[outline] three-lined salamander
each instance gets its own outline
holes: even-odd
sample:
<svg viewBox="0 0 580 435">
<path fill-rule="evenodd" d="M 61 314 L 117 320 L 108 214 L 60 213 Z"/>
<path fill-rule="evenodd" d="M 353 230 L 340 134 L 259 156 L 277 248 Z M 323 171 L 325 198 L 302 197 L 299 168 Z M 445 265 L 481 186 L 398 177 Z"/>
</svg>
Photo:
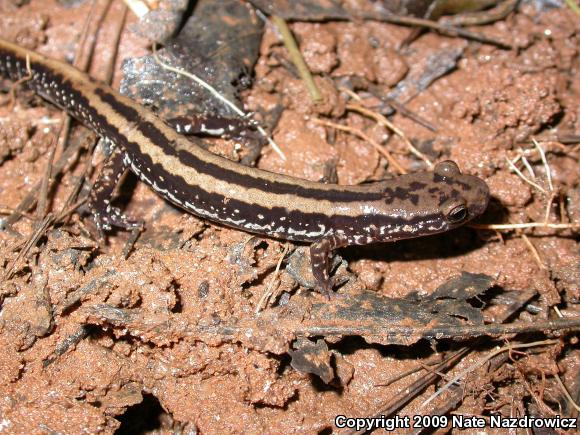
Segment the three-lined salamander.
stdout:
<svg viewBox="0 0 580 435">
<path fill-rule="evenodd" d="M 360 186 L 347 186 L 312 182 L 244 166 L 211 153 L 195 145 L 168 126 L 147 109 L 67 64 L 51 59 L 0 39 L 0 75 L 16 80 L 28 77 L 24 84 L 46 99 L 60 107 L 115 145 L 113 151 L 94 187 L 90 202 L 98 229 L 108 229 L 112 226 L 128 228 L 134 225 L 109 204 L 115 184 L 128 167 L 164 198 L 176 205 L 200 217 L 245 231 L 288 240 L 311 243 L 312 272 L 323 292 L 331 292 L 332 280 L 329 275 L 329 258 L 334 249 L 344 246 L 386 242 L 444 232 L 461 225 L 482 213 L 487 206 L 489 193 L 486 183 L 478 177 L 462 174 L 455 163 L 448 161 L 437 164 L 433 172 L 413 173 L 388 180 Z"/>
</svg>

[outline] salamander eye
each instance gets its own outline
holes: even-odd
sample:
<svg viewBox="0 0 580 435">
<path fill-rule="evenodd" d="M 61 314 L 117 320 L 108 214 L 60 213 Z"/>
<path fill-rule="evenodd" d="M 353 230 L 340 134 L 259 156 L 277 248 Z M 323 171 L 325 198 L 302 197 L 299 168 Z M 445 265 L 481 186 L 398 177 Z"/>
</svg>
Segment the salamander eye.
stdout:
<svg viewBox="0 0 580 435">
<path fill-rule="evenodd" d="M 460 170 L 456 163 L 450 160 L 445 160 L 447 161 L 440 162 L 435 165 L 434 172 L 438 175 L 444 177 L 457 175 L 461 174 Z"/>
<path fill-rule="evenodd" d="M 451 223 L 457 223 L 461 222 L 466 219 L 468 214 L 467 207 L 464 205 L 459 205 L 454 208 L 448 213 L 447 218 Z"/>
<path fill-rule="evenodd" d="M 442 207 L 442 211 L 446 218 L 449 223 L 454 224 L 460 223 L 465 220 L 468 216 L 468 208 L 463 200 L 452 199 L 454 200 L 448 200 Z"/>
</svg>

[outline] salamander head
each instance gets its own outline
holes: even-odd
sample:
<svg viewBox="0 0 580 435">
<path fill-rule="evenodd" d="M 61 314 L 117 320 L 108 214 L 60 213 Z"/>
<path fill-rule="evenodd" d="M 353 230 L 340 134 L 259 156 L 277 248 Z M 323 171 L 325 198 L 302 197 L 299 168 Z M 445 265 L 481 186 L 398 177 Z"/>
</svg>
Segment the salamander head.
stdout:
<svg viewBox="0 0 580 435">
<path fill-rule="evenodd" d="M 431 201 L 430 207 L 437 207 L 447 223 L 449 229 L 457 227 L 482 214 L 487 207 L 489 200 L 489 188 L 483 180 L 475 176 L 462 174 L 455 162 L 449 160 L 437 163 L 432 174 L 433 180 L 433 184 L 437 189 L 431 188 L 432 193 L 429 197 Z M 428 194 L 430 189 L 427 189 Z"/>
<path fill-rule="evenodd" d="M 460 226 L 483 213 L 487 206 L 489 198 L 489 188 L 483 180 L 475 176 L 462 174 L 456 164 L 451 161 L 445 161 L 437 164 L 432 172 L 425 172 L 404 175 L 381 183 L 377 186 L 382 192 L 382 200 L 366 204 L 364 232 L 368 241 L 388 241 L 421 236 L 443 232 Z M 361 242 L 366 238 L 360 237 Z"/>
</svg>

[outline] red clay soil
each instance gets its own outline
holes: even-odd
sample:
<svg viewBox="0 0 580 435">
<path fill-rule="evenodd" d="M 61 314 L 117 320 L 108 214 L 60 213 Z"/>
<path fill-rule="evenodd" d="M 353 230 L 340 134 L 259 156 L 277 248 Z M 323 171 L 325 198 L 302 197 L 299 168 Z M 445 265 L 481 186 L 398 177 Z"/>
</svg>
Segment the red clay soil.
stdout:
<svg viewBox="0 0 580 435">
<path fill-rule="evenodd" d="M 335 430 L 335 415 L 373 416 L 412 382 L 425 376 L 424 364 L 440 361 L 441 353 L 475 341 L 421 341 L 410 346 L 368 344 L 356 337 L 327 340 L 336 377 L 329 384 L 293 368 L 287 353 L 296 337 L 276 335 L 276 325 L 262 325 L 272 342 L 233 339 L 196 330 L 232 322 L 257 321 L 256 308 L 271 283 L 276 295 L 264 311 L 293 299 L 300 300 L 305 314 L 313 304 L 327 303 L 325 296 L 300 287 L 284 269 L 274 275 L 285 243 L 250 235 L 201 220 L 176 209 L 133 178 L 125 182 L 124 209 L 146 222 L 146 228 L 126 260 L 122 251 L 130 235 L 121 231 L 109 235 L 107 245 L 97 242 L 90 219 L 75 212 L 48 229 L 26 252 L 25 245 L 48 210 L 58 216 L 87 168 L 101 165 L 102 154 L 89 155 L 86 150 L 96 139 L 86 128 L 73 122 L 70 143 L 79 150 L 68 159 L 43 208 L 31 208 L 8 230 L 0 231 L 0 414 L 0 430 L 9 433 L 95 433 L 163 431 L 214 433 L 311 433 Z M 243 94 L 247 110 L 285 108 L 272 136 L 287 157 L 286 162 L 268 146 L 263 150 L 258 167 L 319 182 L 334 164 L 340 184 L 355 184 L 398 175 L 368 140 L 315 123 L 320 118 L 360 130 L 390 152 L 402 167 L 411 172 L 426 169 L 426 164 L 410 152 L 404 141 L 370 119 L 346 108 L 349 97 L 338 85 L 340 77 L 358 77 L 367 89 L 356 89 L 365 108 L 382 104 L 369 87 L 394 88 L 401 79 L 424 70 L 430 54 L 453 49 L 464 50 L 454 70 L 405 102 L 406 108 L 438 129 L 436 133 L 398 113 L 390 120 L 433 161 L 453 159 L 463 171 L 484 178 L 491 188 L 492 202 L 479 224 L 544 222 L 549 201 L 547 221 L 554 224 L 580 223 L 580 203 L 578 150 L 580 76 L 578 55 L 580 18 L 567 8 L 538 11 L 528 2 L 504 20 L 471 29 L 514 45 L 511 50 L 426 32 L 404 49 L 399 47 L 412 29 L 382 22 L 293 23 L 292 29 L 323 96 L 323 103 L 313 104 L 302 81 L 279 60 L 289 57 L 271 26 L 266 26 L 253 87 Z M 525 321 L 578 316 L 580 265 L 576 232 L 568 227 L 499 231 L 463 227 L 445 235 L 340 252 L 348 262 L 352 282 L 341 291 L 361 287 L 395 299 L 417 291 L 424 296 L 462 272 L 491 275 L 498 290 L 537 293 L 533 302 L 509 321 Z M 538 334 L 528 337 L 511 336 L 477 341 L 477 346 L 450 374 L 456 374 L 488 355 L 495 346 L 553 339 L 558 343 L 532 349 L 478 369 L 463 380 L 461 400 L 450 412 L 463 415 L 577 416 L 556 377 L 560 378 L 578 404 L 580 388 L 578 343 L 573 335 Z M 43 179 L 63 118 L 62 111 L 17 87 L 14 93 L 0 93 L 0 212 L 5 219 Z M 0 0 L 0 37 L 64 61 L 73 59 L 91 2 L 66 7 L 54 0 L 24 2 Z M 90 72 L 103 80 L 123 3 L 116 1 L 100 24 Z M 120 40 L 113 86 L 119 86 L 121 59 L 148 53 L 150 43 L 130 31 L 136 19 L 130 12 Z M 445 404 L 450 396 L 446 392 L 425 408 L 418 408 L 436 389 L 432 386 L 396 413 L 401 416 L 424 414 Z M 524 154 L 535 174 L 534 185 L 521 178 L 506 162 Z M 211 149 L 230 158 L 239 158 L 235 144 L 218 140 Z M 546 153 L 547 167 L 531 141 L 536 136 Z M 417 371 L 385 387 L 385 382 L 412 369 Z M 530 182 L 533 177 L 520 160 L 516 164 Z M 494 307 L 484 313 L 488 321 L 494 321 Z M 4 80 L 2 90 L 9 91 L 11 83 Z M 553 190 L 548 185 L 548 166 Z"/>
</svg>

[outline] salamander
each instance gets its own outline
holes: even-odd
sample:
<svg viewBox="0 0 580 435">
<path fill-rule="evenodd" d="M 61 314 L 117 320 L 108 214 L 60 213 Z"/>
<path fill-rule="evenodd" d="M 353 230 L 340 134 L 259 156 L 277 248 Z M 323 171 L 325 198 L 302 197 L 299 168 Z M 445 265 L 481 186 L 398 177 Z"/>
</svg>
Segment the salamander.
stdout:
<svg viewBox="0 0 580 435">
<path fill-rule="evenodd" d="M 462 173 L 453 161 L 444 161 L 435 165 L 434 170 L 403 175 L 390 179 L 362 185 L 344 185 L 319 183 L 248 167 L 209 152 L 178 133 L 148 109 L 65 63 L 49 58 L 0 39 L 0 76 L 21 81 L 42 97 L 64 110 L 114 145 L 113 150 L 93 188 L 89 203 L 98 229 L 107 231 L 113 226 L 127 229 L 137 226 L 110 203 L 115 185 L 128 168 L 163 198 L 196 216 L 247 232 L 293 241 L 310 243 L 311 267 L 319 290 L 328 294 L 332 291 L 333 281 L 329 271 L 329 261 L 334 250 L 344 246 L 387 242 L 445 232 L 462 225 L 482 213 L 488 205 L 489 189 L 483 179 Z"/>
</svg>

